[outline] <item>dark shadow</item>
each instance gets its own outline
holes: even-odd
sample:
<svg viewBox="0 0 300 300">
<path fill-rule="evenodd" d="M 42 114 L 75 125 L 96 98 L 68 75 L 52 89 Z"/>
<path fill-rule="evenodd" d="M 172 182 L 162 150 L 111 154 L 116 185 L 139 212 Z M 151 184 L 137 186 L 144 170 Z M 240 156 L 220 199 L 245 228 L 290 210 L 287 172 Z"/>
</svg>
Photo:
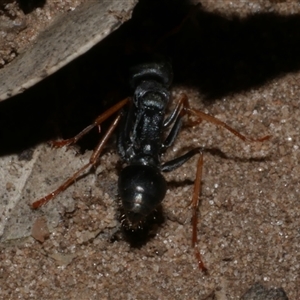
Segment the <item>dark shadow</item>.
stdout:
<svg viewBox="0 0 300 300">
<path fill-rule="evenodd" d="M 242 18 L 235 16 L 228 17 L 205 11 L 199 6 L 187 6 L 187 1 L 165 1 L 159 6 L 157 1 L 144 0 L 140 3 L 142 7 L 137 6 L 134 16 L 131 21 L 130 36 L 135 38 L 138 43 L 132 56 L 149 51 L 159 52 L 171 58 L 173 62 L 174 74 L 174 82 L 198 88 L 208 102 L 227 95 L 263 85 L 271 79 L 299 70 L 300 66 L 299 52 L 300 48 L 300 33 L 298 29 L 300 24 L 300 15 L 283 16 L 272 13 L 261 13 Z"/>
<path fill-rule="evenodd" d="M 230 160 L 241 163 L 258 162 L 262 162 L 271 161 L 272 159 L 272 157 L 270 155 L 258 157 L 254 157 L 248 158 L 237 156 L 229 156 L 225 153 L 219 149 L 215 148 L 206 148 L 204 151 L 204 153 L 209 153 L 214 156 L 217 156 L 223 159 Z"/>
<path fill-rule="evenodd" d="M 204 155 L 207 153 L 209 153 L 214 156 L 216 156 L 222 159 L 230 160 L 243 163 L 244 162 L 263 162 L 272 160 L 272 156 L 270 155 L 264 155 L 260 157 L 254 157 L 248 158 L 244 157 L 243 158 L 241 153 L 237 153 L 237 155 L 228 155 L 219 149 L 217 148 L 206 148 L 202 150 Z M 191 150 L 191 148 L 185 147 L 181 149 L 182 154 L 183 153 L 185 153 Z M 189 180 L 187 180 L 186 184 L 189 184 Z M 243 141 L 240 142 L 243 143 Z M 251 142 L 254 143 L 256 142 Z"/>
<path fill-rule="evenodd" d="M 41 142 L 50 140 L 59 136 L 65 138 L 73 136 L 94 120 L 102 112 L 113 104 L 131 94 L 128 86 L 127 73 L 129 67 L 144 56 L 150 55 L 155 52 L 170 57 L 173 63 L 175 84 L 184 84 L 198 89 L 208 104 L 230 94 L 258 87 L 275 78 L 291 72 L 296 72 L 300 67 L 300 15 L 282 16 L 271 14 L 256 14 L 243 19 L 233 16 L 229 18 L 189 6 L 188 1 L 162 0 L 141 0 L 134 11 L 133 18 L 91 50 L 62 69 L 22 94 L 0 103 L 0 138 L 1 142 L 0 155 L 21 152 Z M 99 139 L 99 132 L 95 129 L 80 143 L 81 147 L 92 149 Z M 105 124 L 100 130 L 105 131 Z"/>
<path fill-rule="evenodd" d="M 31 12 L 37 8 L 41 8 L 45 5 L 46 1 L 47 0 L 17 0 L 17 3 L 18 1 L 20 7 L 24 13 L 25 14 L 27 14 Z"/>
<path fill-rule="evenodd" d="M 234 17 L 227 19 L 201 10 L 197 16 L 198 28 L 194 28 L 194 33 L 185 42 L 183 37 L 173 56 L 175 78 L 177 82 L 183 83 L 197 88 L 205 95 L 207 100 L 211 101 L 216 98 L 225 97 L 226 95 L 261 86 L 272 79 L 279 77 L 289 72 L 295 72 L 299 70 L 300 64 L 299 54 L 300 48 L 300 33 L 297 29 L 300 25 L 300 15 L 286 16 L 280 16 L 273 14 L 257 14 L 244 19 Z"/>
<path fill-rule="evenodd" d="M 175 180 L 171 180 L 167 182 L 168 186 L 169 189 L 171 190 L 177 188 L 183 188 L 187 186 L 195 184 L 193 180 L 186 179 L 181 181 Z M 196 175 L 196 168 L 195 170 L 195 177 Z"/>
</svg>

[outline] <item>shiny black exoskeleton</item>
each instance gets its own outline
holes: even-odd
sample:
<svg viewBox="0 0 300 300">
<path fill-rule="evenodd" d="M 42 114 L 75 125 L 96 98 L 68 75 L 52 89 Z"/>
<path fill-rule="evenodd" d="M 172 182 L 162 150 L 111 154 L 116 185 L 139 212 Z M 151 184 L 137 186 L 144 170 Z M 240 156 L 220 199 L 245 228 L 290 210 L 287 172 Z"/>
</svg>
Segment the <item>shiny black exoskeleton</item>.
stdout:
<svg viewBox="0 0 300 300">
<path fill-rule="evenodd" d="M 193 150 L 182 156 L 166 163 L 162 164 L 160 159 L 162 154 L 174 141 L 177 136 L 181 126 L 181 114 L 175 109 L 166 119 L 166 110 L 170 101 L 170 93 L 169 89 L 172 82 L 173 74 L 171 64 L 169 61 L 162 60 L 153 62 L 145 63 L 136 66 L 131 69 L 131 85 L 134 90 L 133 100 L 128 107 L 124 110 L 118 137 L 118 152 L 128 166 L 123 169 L 120 174 L 118 184 L 119 193 L 122 203 L 122 207 L 125 213 L 122 219 L 122 223 L 132 229 L 140 227 L 145 219 L 163 200 L 165 196 L 167 187 L 166 182 L 161 172 L 171 171 L 180 166 L 199 151 Z M 164 131 L 173 124 L 166 139 L 163 141 Z"/>
</svg>

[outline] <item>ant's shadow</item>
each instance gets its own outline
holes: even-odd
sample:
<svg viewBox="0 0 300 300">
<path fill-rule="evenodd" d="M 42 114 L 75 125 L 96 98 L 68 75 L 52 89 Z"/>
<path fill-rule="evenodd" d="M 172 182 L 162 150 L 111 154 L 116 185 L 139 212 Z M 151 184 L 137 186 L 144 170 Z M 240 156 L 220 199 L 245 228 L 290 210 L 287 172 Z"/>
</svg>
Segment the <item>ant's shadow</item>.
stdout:
<svg viewBox="0 0 300 300">
<path fill-rule="evenodd" d="M 127 70 L 140 56 L 152 49 L 172 59 L 174 72 L 174 83 L 197 88 L 203 96 L 203 100 L 208 104 L 230 94 L 261 86 L 267 82 L 288 72 L 297 72 L 300 68 L 300 15 L 283 16 L 272 13 L 259 13 L 242 18 L 235 16 L 228 17 L 198 8 L 191 15 L 174 34 L 168 34 L 182 22 L 192 9 L 185 0 L 141 0 L 135 8 L 132 19 L 87 53 L 22 94 L 0 103 L 0 136 L 1 142 L 0 155 L 19 153 L 41 142 L 61 136 L 65 138 L 73 136 L 86 126 L 107 107 L 131 94 L 128 87 Z M 100 136 L 96 129 L 81 144 L 83 148 L 93 148 Z M 157 47 L 153 46 L 158 39 L 165 37 Z"/>
</svg>

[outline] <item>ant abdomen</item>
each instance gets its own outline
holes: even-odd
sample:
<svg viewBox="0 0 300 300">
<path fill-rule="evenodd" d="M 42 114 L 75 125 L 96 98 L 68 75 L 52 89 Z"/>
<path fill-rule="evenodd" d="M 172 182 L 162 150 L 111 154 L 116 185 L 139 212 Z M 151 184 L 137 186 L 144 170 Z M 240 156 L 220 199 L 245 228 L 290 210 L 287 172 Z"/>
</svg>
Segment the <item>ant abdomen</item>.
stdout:
<svg viewBox="0 0 300 300">
<path fill-rule="evenodd" d="M 138 227 L 145 219 L 149 214 L 153 212 L 158 205 L 162 202 L 165 196 L 167 187 L 165 179 L 161 173 L 160 170 L 151 166 L 143 165 L 129 165 L 122 170 L 119 177 L 118 183 L 119 195 L 122 202 L 122 206 L 126 216 L 126 218 L 131 227 Z"/>
</svg>

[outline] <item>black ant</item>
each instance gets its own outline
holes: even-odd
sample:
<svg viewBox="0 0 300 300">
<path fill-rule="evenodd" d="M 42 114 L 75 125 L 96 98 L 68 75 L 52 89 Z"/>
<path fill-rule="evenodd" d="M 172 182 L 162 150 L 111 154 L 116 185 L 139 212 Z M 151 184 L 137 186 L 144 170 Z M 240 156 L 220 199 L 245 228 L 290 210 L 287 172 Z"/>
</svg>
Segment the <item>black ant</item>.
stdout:
<svg viewBox="0 0 300 300">
<path fill-rule="evenodd" d="M 133 97 L 124 99 L 99 116 L 94 122 L 74 137 L 69 139 L 53 142 L 54 146 L 59 147 L 75 143 L 83 136 L 93 128 L 98 126 L 112 115 L 117 115 L 107 131 L 94 150 L 88 163 L 80 169 L 64 183 L 53 192 L 33 203 L 32 208 L 37 209 L 63 191 L 71 184 L 87 169 L 96 165 L 106 143 L 115 129 L 119 126 L 117 145 L 118 152 L 122 159 L 127 165 L 120 173 L 118 181 L 118 192 L 121 199 L 124 213 L 121 219 L 122 225 L 133 230 L 139 229 L 145 220 L 162 202 L 166 194 L 167 186 L 165 179 L 161 173 L 168 172 L 178 168 L 195 155 L 199 154 L 196 177 L 191 205 L 193 209 L 193 215 L 192 219 L 193 231 L 192 244 L 196 254 L 200 269 L 206 270 L 197 247 L 197 214 L 202 174 L 203 158 L 203 148 L 195 148 L 181 156 L 165 163 L 161 163 L 161 156 L 174 142 L 181 128 L 183 115 L 196 116 L 197 121 L 188 120 L 194 124 L 199 123 L 203 120 L 222 126 L 244 141 L 265 141 L 269 136 L 258 139 L 247 138 L 223 122 L 198 110 L 190 107 L 186 95 L 182 95 L 172 113 L 166 117 L 166 111 L 170 103 L 170 88 L 173 76 L 172 67 L 170 61 L 163 59 L 154 61 L 140 64 L 131 69 L 130 84 L 134 91 Z M 165 131 L 170 127 L 167 138 L 163 138 Z"/>
</svg>

